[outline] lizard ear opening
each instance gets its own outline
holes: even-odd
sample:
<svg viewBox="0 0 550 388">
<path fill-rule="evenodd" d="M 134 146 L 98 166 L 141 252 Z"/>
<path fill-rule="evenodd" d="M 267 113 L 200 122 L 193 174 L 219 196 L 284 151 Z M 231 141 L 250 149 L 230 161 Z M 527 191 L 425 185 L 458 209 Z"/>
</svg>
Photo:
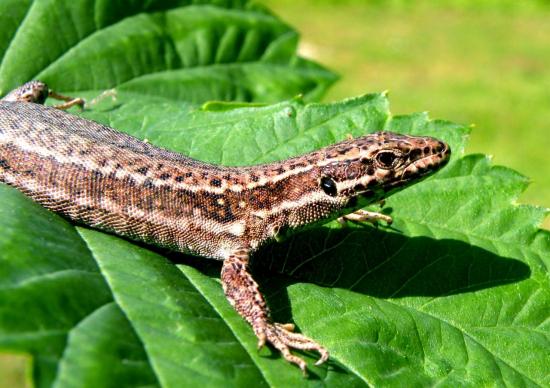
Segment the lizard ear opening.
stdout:
<svg viewBox="0 0 550 388">
<path fill-rule="evenodd" d="M 328 195 L 333 197 L 337 195 L 337 187 L 335 181 L 331 178 L 326 176 L 321 178 L 320 182 L 320 186 L 323 191 Z"/>
</svg>

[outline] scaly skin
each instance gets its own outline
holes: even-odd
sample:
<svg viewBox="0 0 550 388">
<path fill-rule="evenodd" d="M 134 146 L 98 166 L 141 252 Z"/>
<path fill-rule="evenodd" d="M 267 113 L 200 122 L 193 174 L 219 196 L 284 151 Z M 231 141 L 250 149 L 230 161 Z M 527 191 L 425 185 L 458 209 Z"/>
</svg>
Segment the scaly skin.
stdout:
<svg viewBox="0 0 550 388">
<path fill-rule="evenodd" d="M 347 140 L 311 153 L 279 162 L 247 167 L 226 167 L 204 163 L 152 145 L 107 127 L 40 104 L 49 96 L 56 96 L 68 101 L 61 109 L 81 103 L 50 92 L 44 83 L 33 81 L 12 92 L 0 101 L 0 181 L 15 187 L 43 206 L 77 222 L 139 240 L 197 255 L 223 260 L 221 276 L 224 291 L 231 305 L 252 327 L 261 347 L 267 341 L 280 351 L 285 359 L 306 370 L 306 362 L 289 352 L 291 348 L 319 351 L 321 364 L 328 358 L 327 350 L 306 336 L 293 332 L 293 325 L 273 323 L 257 284 L 247 270 L 250 255 L 262 245 L 288 230 L 335 218 L 363 221 L 384 220 L 391 223 L 389 216 L 358 210 L 430 175 L 446 164 L 450 156 L 450 149 L 444 142 L 428 137 L 415 137 L 382 132 Z"/>
</svg>

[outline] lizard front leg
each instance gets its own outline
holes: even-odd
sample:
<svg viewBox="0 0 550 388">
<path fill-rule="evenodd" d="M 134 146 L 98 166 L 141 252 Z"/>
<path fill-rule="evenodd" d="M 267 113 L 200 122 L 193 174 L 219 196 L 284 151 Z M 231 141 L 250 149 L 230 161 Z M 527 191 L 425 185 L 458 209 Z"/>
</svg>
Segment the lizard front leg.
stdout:
<svg viewBox="0 0 550 388">
<path fill-rule="evenodd" d="M 360 209 L 354 212 L 338 218 L 337 220 L 340 224 L 345 225 L 347 221 L 364 222 L 376 223 L 376 222 L 381 220 L 386 222 L 388 225 L 392 225 L 393 219 L 389 216 L 381 213 L 369 211 L 362 209 Z"/>
<path fill-rule="evenodd" d="M 327 360 L 329 355 L 326 349 L 311 339 L 301 334 L 293 332 L 294 325 L 273 323 L 270 317 L 269 310 L 261 293 L 258 286 L 247 269 L 249 259 L 248 252 L 243 250 L 235 253 L 225 260 L 222 267 L 221 276 L 222 283 L 225 294 L 230 303 L 235 309 L 252 327 L 258 339 L 258 347 L 261 348 L 267 341 L 279 351 L 286 360 L 299 366 L 302 371 L 306 373 L 306 362 L 299 357 L 294 355 L 290 352 L 290 348 L 305 350 L 316 350 L 322 355 L 316 364 L 317 366 Z"/>
</svg>

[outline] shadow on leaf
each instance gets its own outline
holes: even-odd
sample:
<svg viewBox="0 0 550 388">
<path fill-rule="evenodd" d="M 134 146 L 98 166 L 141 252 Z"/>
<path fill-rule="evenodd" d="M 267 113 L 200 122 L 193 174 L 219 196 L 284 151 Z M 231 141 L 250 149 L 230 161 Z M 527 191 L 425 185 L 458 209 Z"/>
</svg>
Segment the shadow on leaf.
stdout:
<svg viewBox="0 0 550 388">
<path fill-rule="evenodd" d="M 438 240 L 426 237 L 410 237 L 365 226 L 365 227 L 341 229 L 318 228 L 299 234 L 280 244 L 270 244 L 255 255 L 255 270 L 263 272 L 267 270 L 289 275 L 293 278 L 326 286 L 343 288 L 382 298 L 395 298 L 413 296 L 443 296 L 474 291 L 520 281 L 529 277 L 531 272 L 526 264 L 516 259 L 502 257 L 483 249 L 458 240 L 446 239 Z"/>
<path fill-rule="evenodd" d="M 377 298 L 397 298 L 414 296 L 427 297 L 439 297 L 476 291 L 516 282 L 530 277 L 531 273 L 529 266 L 516 259 L 499 256 L 489 251 L 458 240 L 446 239 L 439 240 L 426 237 L 408 237 L 401 234 L 368 226 L 361 226 L 342 229 L 317 228 L 295 235 L 284 242 L 268 244 L 253 256 L 252 271 L 266 297 L 276 322 L 294 322 L 287 288 L 298 281 L 345 289 Z M 221 262 L 185 256 L 184 262 L 193 266 L 209 276 L 219 277 Z M 330 369 L 345 374 L 348 369 L 336 360 L 330 360 Z M 315 353 L 306 352 L 308 363 L 313 364 L 317 357 Z M 311 380 L 321 378 L 315 371 L 310 376 Z M 278 353 L 273 350 L 267 357 L 278 357 Z"/>
</svg>

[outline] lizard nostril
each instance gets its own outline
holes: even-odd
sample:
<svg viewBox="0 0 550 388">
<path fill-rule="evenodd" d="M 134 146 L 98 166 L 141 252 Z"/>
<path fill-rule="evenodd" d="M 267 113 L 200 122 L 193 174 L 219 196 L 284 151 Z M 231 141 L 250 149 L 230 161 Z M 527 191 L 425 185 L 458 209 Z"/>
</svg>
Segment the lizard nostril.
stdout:
<svg viewBox="0 0 550 388">
<path fill-rule="evenodd" d="M 410 160 L 416 160 L 422 156 L 422 150 L 418 149 L 414 149 L 410 152 L 409 156 Z"/>
</svg>

